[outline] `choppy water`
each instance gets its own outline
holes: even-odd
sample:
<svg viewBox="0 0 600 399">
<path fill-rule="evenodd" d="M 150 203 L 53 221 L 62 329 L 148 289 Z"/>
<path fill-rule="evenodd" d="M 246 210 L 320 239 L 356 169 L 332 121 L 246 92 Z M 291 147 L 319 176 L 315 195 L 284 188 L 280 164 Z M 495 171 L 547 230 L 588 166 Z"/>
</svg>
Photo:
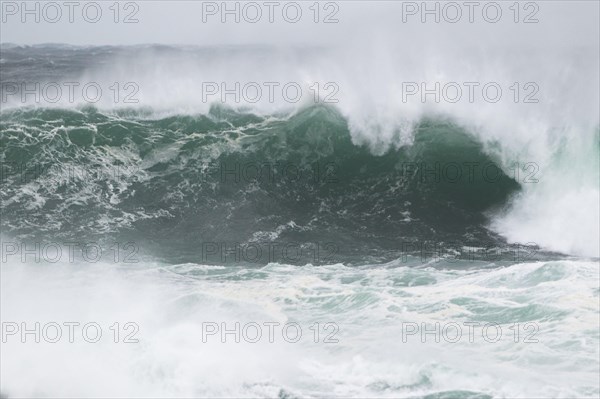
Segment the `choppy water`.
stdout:
<svg viewBox="0 0 600 399">
<path fill-rule="evenodd" d="M 548 132 L 548 141 L 535 142 L 524 152 L 514 152 L 508 132 L 506 143 L 465 122 L 463 117 L 434 113 L 420 117 L 395 144 L 381 147 L 382 139 L 357 122 L 362 119 L 343 105 L 305 105 L 278 111 L 214 105 L 196 112 L 140 106 L 111 107 L 76 104 L 3 104 L 0 126 L 2 176 L 2 322 L 6 340 L 2 345 L 2 394 L 10 396 L 100 396 L 243 397 L 412 397 L 428 398 L 597 397 L 599 365 L 598 209 L 591 206 L 598 198 L 598 126 L 582 131 L 573 126 Z M 53 80 L 114 66 L 110 58 L 127 52 L 120 48 L 41 47 L 7 47 L 2 54 L 2 84 L 28 79 Z M 150 52 L 163 58 L 182 57 L 186 50 L 159 47 L 132 51 Z M 97 323 L 103 334 L 94 344 L 80 330 L 85 323 Z M 192 60 L 219 58 L 219 50 L 194 51 Z M 41 343 L 21 332 L 40 323 Z M 531 170 L 526 162 L 546 150 L 547 155 Z M 66 323 L 76 322 L 71 343 Z M 62 336 L 49 344 L 57 327 Z"/>
</svg>

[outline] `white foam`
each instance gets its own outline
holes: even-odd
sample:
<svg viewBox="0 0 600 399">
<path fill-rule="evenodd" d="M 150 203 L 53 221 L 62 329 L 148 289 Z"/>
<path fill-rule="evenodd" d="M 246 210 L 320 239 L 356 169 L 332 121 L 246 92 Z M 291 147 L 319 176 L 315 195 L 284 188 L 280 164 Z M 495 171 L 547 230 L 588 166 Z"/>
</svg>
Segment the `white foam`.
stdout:
<svg viewBox="0 0 600 399">
<path fill-rule="evenodd" d="M 59 343 L 34 342 L 31 334 L 23 344 L 18 336 L 10 336 L 2 346 L 2 392 L 10 396 L 111 397 L 234 397 L 278 396 L 281 389 L 301 397 L 343 396 L 411 397 L 444 391 L 463 390 L 486 393 L 496 397 L 592 397 L 600 391 L 597 378 L 598 334 L 598 267 L 594 262 L 560 262 L 520 264 L 500 269 L 460 271 L 400 267 L 352 268 L 339 265 L 316 267 L 304 266 L 270 265 L 262 269 L 211 269 L 208 274 L 206 266 L 189 264 L 164 269 L 151 264 L 129 269 L 107 265 L 22 264 L 9 261 L 1 269 L 2 322 L 27 322 L 30 329 L 34 322 L 97 322 L 102 326 L 104 335 L 96 345 L 83 341 L 77 329 L 74 343 L 68 343 L 66 334 Z M 296 322 L 303 328 L 303 338 L 296 344 L 284 342 L 278 334 L 274 342 L 236 343 L 231 335 L 224 344 L 218 335 L 202 342 L 202 322 L 246 323 L 251 322 Z M 471 344 L 466 337 L 458 343 L 436 342 L 432 335 L 423 343 L 418 334 L 403 343 L 401 323 L 499 322 L 505 334 L 498 343 L 485 342 L 479 334 Z M 114 343 L 110 326 L 117 322 L 137 322 L 139 343 Z M 514 343 L 509 327 L 514 323 L 537 323 L 536 344 Z M 320 343 L 314 343 L 313 322 L 334 322 L 339 327 L 334 344 L 321 342 L 330 331 L 321 330 Z M 244 278 L 247 273 L 261 273 L 261 278 Z"/>
</svg>

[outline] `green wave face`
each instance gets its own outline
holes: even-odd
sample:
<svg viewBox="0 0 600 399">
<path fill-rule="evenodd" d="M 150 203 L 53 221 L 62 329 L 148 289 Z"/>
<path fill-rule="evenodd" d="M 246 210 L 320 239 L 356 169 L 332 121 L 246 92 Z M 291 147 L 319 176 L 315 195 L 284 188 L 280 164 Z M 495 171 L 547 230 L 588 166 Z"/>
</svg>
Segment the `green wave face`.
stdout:
<svg viewBox="0 0 600 399">
<path fill-rule="evenodd" d="M 0 128 L 3 171 L 3 230 L 22 237 L 85 238 L 89 240 L 131 240 L 144 243 L 155 255 L 174 262 L 198 260 L 198 248 L 205 243 L 238 243 L 269 242 L 329 245 L 334 258 L 311 260 L 318 263 L 345 262 L 358 263 L 397 256 L 409 242 L 456 242 L 472 246 L 497 245 L 502 241 L 485 228 L 484 210 L 502 205 L 520 185 L 505 173 L 483 152 L 481 144 L 463 130 L 447 121 L 425 120 L 417 127 L 412 145 L 374 156 L 368 148 L 353 144 L 346 121 L 334 108 L 310 107 L 292 115 L 259 116 L 214 106 L 209 114 L 151 119 L 142 111 L 123 111 L 109 115 L 90 108 L 81 110 L 37 109 L 4 112 Z M 299 256 L 298 263 L 312 261 Z"/>
</svg>

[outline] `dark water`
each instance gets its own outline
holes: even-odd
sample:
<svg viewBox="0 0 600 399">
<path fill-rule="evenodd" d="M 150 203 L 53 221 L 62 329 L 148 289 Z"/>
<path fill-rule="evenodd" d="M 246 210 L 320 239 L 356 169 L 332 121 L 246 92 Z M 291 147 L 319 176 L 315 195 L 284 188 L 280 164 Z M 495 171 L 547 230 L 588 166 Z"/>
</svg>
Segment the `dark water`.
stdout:
<svg viewBox="0 0 600 399">
<path fill-rule="evenodd" d="M 105 239 L 139 241 L 155 255 L 174 262 L 198 260 L 198 247 L 215 252 L 214 242 L 245 245 L 274 243 L 299 246 L 297 263 L 305 263 L 311 259 L 321 263 L 349 262 L 356 263 L 397 258 L 401 252 L 461 250 L 462 246 L 499 247 L 507 244 L 487 228 L 485 211 L 501 207 L 521 187 L 501 170 L 473 137 L 448 121 L 425 120 L 419 125 L 412 145 L 374 156 L 369 149 L 352 143 L 346 120 L 333 108 L 313 106 L 289 116 L 263 117 L 214 106 L 208 115 L 166 117 L 162 119 L 148 119 L 139 111 L 122 111 L 107 115 L 91 107 L 78 110 L 36 109 L 5 111 L 0 125 L 3 169 L 3 230 L 22 237 L 35 238 L 48 237 L 97 241 Z"/>
</svg>

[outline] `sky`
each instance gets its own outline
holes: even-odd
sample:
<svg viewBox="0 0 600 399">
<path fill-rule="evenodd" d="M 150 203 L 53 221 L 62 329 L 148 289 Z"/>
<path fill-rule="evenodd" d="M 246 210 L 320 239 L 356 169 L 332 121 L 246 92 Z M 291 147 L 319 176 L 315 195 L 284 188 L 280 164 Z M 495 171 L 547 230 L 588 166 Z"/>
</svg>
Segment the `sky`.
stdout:
<svg viewBox="0 0 600 399">
<path fill-rule="evenodd" d="M 0 42 L 21 44 L 62 43 L 78 45 L 130 45 L 134 44 L 229 45 L 262 44 L 285 45 L 342 45 L 366 37 L 372 40 L 396 40 L 410 44 L 444 40 L 463 43 L 465 46 L 500 42 L 518 46 L 523 44 L 556 48 L 563 46 L 599 45 L 600 1 L 522 1 L 515 6 L 515 1 L 436 2 L 368 1 L 301 1 L 293 2 L 261 1 L 252 2 L 154 1 L 108 1 L 92 2 L 64 1 L 36 2 L 2 1 L 0 7 L 1 17 Z"/>
</svg>

